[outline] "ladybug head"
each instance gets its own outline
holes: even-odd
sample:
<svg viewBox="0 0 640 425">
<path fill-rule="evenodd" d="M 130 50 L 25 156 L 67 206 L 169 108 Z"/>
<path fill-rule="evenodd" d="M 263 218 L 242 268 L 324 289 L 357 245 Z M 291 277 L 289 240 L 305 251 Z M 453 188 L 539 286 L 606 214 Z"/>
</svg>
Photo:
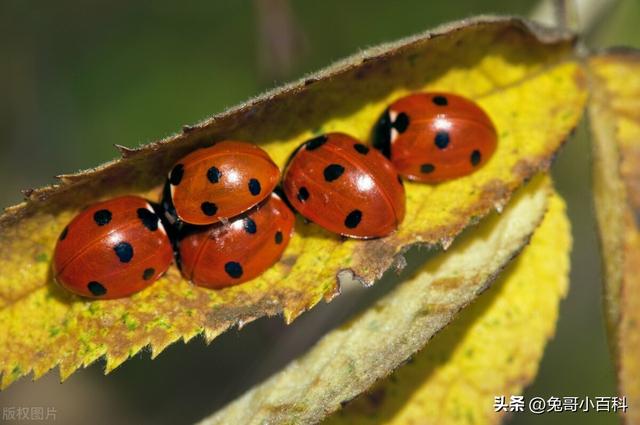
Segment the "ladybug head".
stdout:
<svg viewBox="0 0 640 425">
<path fill-rule="evenodd" d="M 391 131 L 392 125 L 388 107 L 383 113 L 376 123 L 372 131 L 372 135 L 371 136 L 373 147 L 377 149 L 388 158 L 390 157 L 391 147 Z"/>
</svg>

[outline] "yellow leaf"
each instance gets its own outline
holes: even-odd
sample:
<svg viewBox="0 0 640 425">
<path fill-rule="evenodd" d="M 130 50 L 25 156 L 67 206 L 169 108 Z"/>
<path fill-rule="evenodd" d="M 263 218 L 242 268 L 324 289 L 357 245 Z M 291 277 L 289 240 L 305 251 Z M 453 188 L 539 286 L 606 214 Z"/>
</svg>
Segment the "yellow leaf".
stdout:
<svg viewBox="0 0 640 425">
<path fill-rule="evenodd" d="M 123 158 L 93 170 L 61 177 L 60 185 L 29 192 L 27 202 L 7 210 L 0 218 L 0 364 L 3 388 L 32 369 L 36 378 L 58 364 L 62 378 L 102 356 L 107 356 L 107 372 L 148 344 L 155 355 L 180 337 L 187 340 L 203 331 L 208 341 L 235 324 L 241 325 L 262 316 L 283 313 L 288 322 L 323 299 L 330 299 L 339 292 L 339 278 L 355 278 L 369 285 L 392 265 L 403 266 L 402 253 L 415 243 L 447 246 L 464 227 L 505 204 L 518 186 L 541 170 L 546 169 L 558 148 L 579 120 L 586 97 L 581 67 L 573 58 L 573 40 L 570 35 L 542 29 L 512 18 L 482 18 L 445 26 L 437 30 L 363 52 L 303 80 L 264 95 L 192 127 L 186 127 L 182 134 L 133 150 L 120 148 Z M 172 164 L 186 153 L 220 139 L 229 138 L 252 140 L 266 149 L 280 166 L 302 141 L 318 133 L 339 130 L 367 140 L 374 124 L 390 100 L 414 90 L 449 90 L 474 99 L 487 111 L 499 131 L 499 145 L 494 157 L 481 169 L 470 176 L 437 185 L 407 184 L 407 215 L 398 232 L 387 238 L 370 241 L 346 241 L 299 220 L 294 237 L 280 262 L 259 278 L 241 286 L 215 291 L 197 288 L 182 280 L 173 266 L 164 278 L 144 291 L 128 299 L 91 302 L 68 295 L 53 283 L 50 268 L 50 258 L 57 236 L 69 220 L 87 203 L 128 192 L 157 198 L 161 184 Z"/>
<path fill-rule="evenodd" d="M 375 386 L 325 423 L 335 425 L 353 423 L 362 424 L 491 424 L 500 423 L 504 413 L 495 413 L 493 397 L 521 394 L 524 386 L 530 382 L 536 374 L 546 342 L 554 333 L 560 300 L 568 290 L 569 254 L 571 246 L 570 226 L 562 199 L 555 195 L 550 198 L 549 208 L 542 223 L 521 255 L 502 273 L 489 292 L 459 314 L 451 324 L 440 333 L 408 364 L 401 367 L 390 377 Z"/>
<path fill-rule="evenodd" d="M 275 423 L 298 424 L 315 423 L 361 393 L 409 359 L 432 337 L 453 319 L 456 314 L 486 288 L 507 263 L 521 251 L 544 216 L 547 207 L 550 190 L 549 180 L 538 178 L 518 193 L 502 215 L 495 214 L 455 242 L 449 252 L 436 254 L 411 278 L 394 286 L 392 290 L 369 308 L 341 327 L 329 333 L 306 354 L 202 423 L 206 425 L 221 424 L 252 424 Z M 535 283 L 517 296 L 525 300 L 535 292 Z M 554 307 L 548 308 L 542 303 L 545 313 L 555 314 Z M 497 350 L 495 356 L 508 355 Z M 506 303 L 516 300 L 499 298 Z M 545 277 L 551 272 L 545 267 Z M 481 374 L 476 370 L 469 370 L 470 373 Z M 555 306 L 558 296 L 550 303 Z M 495 324 L 496 332 L 502 326 Z M 565 288 L 555 288 L 560 293 Z M 527 331 L 538 333 L 535 328 Z M 553 209 L 562 210 L 555 204 Z"/>
<path fill-rule="evenodd" d="M 592 99 L 589 106 L 590 121 L 594 142 L 594 189 L 597 217 L 599 224 L 605 270 L 605 307 L 609 333 L 609 341 L 617 368 L 618 389 L 620 396 L 626 396 L 629 406 L 640 406 L 640 185 L 640 51 L 608 51 L 589 59 L 591 73 Z M 630 408 L 624 417 L 627 424 L 640 423 L 640 409 Z"/>
</svg>

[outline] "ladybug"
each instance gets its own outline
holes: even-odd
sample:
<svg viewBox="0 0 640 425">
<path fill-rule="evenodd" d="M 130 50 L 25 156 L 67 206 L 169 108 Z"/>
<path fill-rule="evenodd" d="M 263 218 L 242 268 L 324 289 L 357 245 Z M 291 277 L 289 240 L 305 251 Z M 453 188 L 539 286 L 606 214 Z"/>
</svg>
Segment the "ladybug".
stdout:
<svg viewBox="0 0 640 425">
<path fill-rule="evenodd" d="M 270 195 L 280 178 L 280 170 L 264 150 L 250 143 L 237 141 L 221 141 L 210 147 L 199 149 L 182 158 L 172 169 L 168 177 L 163 196 L 163 205 L 167 219 L 173 224 L 177 223 L 178 227 L 184 222 L 197 225 L 208 225 L 245 212 Z"/>
<path fill-rule="evenodd" d="M 494 153 L 497 143 L 496 129 L 488 116 L 477 104 L 463 97 L 448 93 L 433 92 L 431 93 L 416 93 L 398 99 L 389 106 L 378 123 L 375 136 L 374 145 L 390 158 L 399 173 L 410 180 L 431 183 L 440 182 L 470 174 L 482 166 Z"/>
<path fill-rule="evenodd" d="M 371 149 L 349 135 L 342 133 L 329 133 L 312 139 L 302 144 L 292 156 L 284 172 L 283 187 L 286 197 L 295 209 L 308 219 L 333 232 L 346 236 L 365 239 L 385 236 L 395 230 L 404 217 L 405 211 L 405 194 L 402 182 L 391 162 L 379 152 Z"/>
<path fill-rule="evenodd" d="M 168 269 L 173 259 L 172 245 L 162 224 L 152 205 L 143 198 L 132 196 L 123 196 L 92 205 L 77 215 L 64 229 L 60 235 L 55 248 L 53 260 L 53 271 L 56 281 L 66 289 L 78 295 L 91 298 L 108 299 L 125 297 L 144 289 L 155 281 Z"/>
<path fill-rule="evenodd" d="M 178 243 L 181 271 L 184 277 L 197 285 L 209 288 L 220 288 L 239 284 L 257 277 L 279 260 L 292 235 L 295 218 L 293 213 L 278 195 L 274 194 L 251 210 L 225 223 L 218 223 L 207 227 L 197 226 L 185 227 Z"/>
</svg>

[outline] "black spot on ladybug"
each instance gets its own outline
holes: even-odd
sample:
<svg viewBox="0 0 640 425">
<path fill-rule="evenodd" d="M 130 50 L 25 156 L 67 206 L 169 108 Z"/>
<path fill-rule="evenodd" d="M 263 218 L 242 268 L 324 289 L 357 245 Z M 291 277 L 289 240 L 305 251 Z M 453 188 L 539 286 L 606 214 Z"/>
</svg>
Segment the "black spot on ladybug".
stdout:
<svg viewBox="0 0 640 425">
<path fill-rule="evenodd" d="M 121 262 L 126 263 L 130 262 L 134 254 L 132 245 L 126 242 L 120 242 L 113 248 L 116 254 Z"/>
<path fill-rule="evenodd" d="M 156 231 L 158 228 L 159 217 L 154 213 L 145 208 L 138 208 L 137 211 L 137 216 L 142 222 L 145 227 L 151 231 Z"/>
<path fill-rule="evenodd" d="M 241 277 L 243 273 L 243 271 L 242 267 L 239 262 L 230 261 L 225 264 L 225 272 L 231 277 L 236 279 Z"/>
<path fill-rule="evenodd" d="M 304 202 L 308 199 L 310 195 L 306 187 L 301 187 L 298 192 L 297 197 L 297 198 L 300 202 Z"/>
<path fill-rule="evenodd" d="M 100 283 L 96 281 L 92 281 L 87 284 L 87 286 L 88 290 L 95 296 L 101 296 L 106 294 L 107 292 L 106 288 Z"/>
<path fill-rule="evenodd" d="M 344 173 L 345 169 L 344 167 L 338 164 L 331 164 L 325 168 L 323 174 L 324 174 L 324 178 L 327 182 L 331 182 L 337 179 Z"/>
<path fill-rule="evenodd" d="M 426 163 L 421 165 L 420 170 L 423 173 L 427 174 L 432 172 L 435 170 L 435 166 L 434 165 L 429 163 Z"/>
<path fill-rule="evenodd" d="M 305 143 L 305 148 L 310 151 L 314 150 L 318 148 L 327 142 L 328 138 L 326 135 L 321 135 L 309 140 Z"/>
<path fill-rule="evenodd" d="M 201 204 L 201 209 L 205 215 L 210 216 L 211 216 L 215 215 L 218 209 L 217 205 L 216 204 L 211 202 L 206 201 Z"/>
<path fill-rule="evenodd" d="M 360 210 L 356 209 L 349 213 L 345 219 L 344 223 L 347 228 L 351 229 L 356 228 L 359 224 L 362 218 L 362 213 Z"/>
<path fill-rule="evenodd" d="M 474 150 L 471 155 L 470 158 L 471 163 L 473 166 L 477 166 L 481 161 L 481 152 L 478 150 Z"/>
<path fill-rule="evenodd" d="M 183 177 L 184 172 L 184 168 L 183 164 L 177 164 L 171 171 L 169 177 L 169 181 L 171 185 L 175 186 L 179 185 Z"/>
<path fill-rule="evenodd" d="M 393 125 L 393 126 L 399 133 L 403 133 L 408 127 L 410 122 L 409 118 L 407 114 L 403 112 L 402 112 L 397 115 L 395 122 L 394 120 Z"/>
<path fill-rule="evenodd" d="M 441 106 L 446 106 L 448 105 L 448 101 L 446 97 L 445 96 L 437 95 L 439 96 L 435 96 L 432 98 L 432 102 L 436 105 Z"/>
<path fill-rule="evenodd" d="M 444 131 L 438 131 L 435 136 L 434 141 L 435 145 L 440 149 L 444 149 L 448 146 L 450 141 L 449 134 L 448 132 Z"/>
<path fill-rule="evenodd" d="M 354 149 L 359 153 L 363 155 L 365 155 L 368 153 L 370 149 L 365 145 L 360 143 L 356 143 L 355 145 L 354 143 Z"/>
<path fill-rule="evenodd" d="M 275 234 L 274 239 L 276 244 L 280 245 L 283 241 L 283 235 L 281 231 L 277 231 Z"/>
<path fill-rule="evenodd" d="M 253 178 L 249 180 L 248 186 L 250 193 L 254 196 L 256 196 L 260 194 L 261 190 L 261 185 L 258 179 Z"/>
<path fill-rule="evenodd" d="M 397 176 L 397 180 L 400 185 L 403 185 L 403 181 L 401 176 L 399 173 Z"/>
<path fill-rule="evenodd" d="M 101 210 L 96 211 L 93 216 L 94 220 L 98 226 L 102 226 L 107 224 L 111 221 L 112 217 L 112 213 L 109 210 L 105 209 L 101 209 Z"/>
<path fill-rule="evenodd" d="M 61 233 L 59 237 L 59 241 L 63 241 L 66 237 L 68 233 L 68 227 L 65 227 Z"/>
<path fill-rule="evenodd" d="M 391 129 L 392 126 L 389 111 L 390 110 L 386 109 L 376 124 L 373 130 L 372 139 L 372 143 L 374 147 L 387 157 L 390 157 Z"/>
<path fill-rule="evenodd" d="M 143 275 L 142 275 L 144 280 L 148 280 L 152 278 L 155 274 L 155 269 L 153 268 L 148 268 L 143 271 Z"/>
<path fill-rule="evenodd" d="M 214 166 L 213 166 L 208 169 L 207 174 L 207 179 L 212 183 L 218 183 L 221 177 L 221 173 L 219 169 Z"/>
<path fill-rule="evenodd" d="M 254 220 L 248 217 L 247 216 L 244 220 L 243 225 L 245 231 L 250 234 L 255 234 L 257 231 L 257 226 Z"/>
</svg>

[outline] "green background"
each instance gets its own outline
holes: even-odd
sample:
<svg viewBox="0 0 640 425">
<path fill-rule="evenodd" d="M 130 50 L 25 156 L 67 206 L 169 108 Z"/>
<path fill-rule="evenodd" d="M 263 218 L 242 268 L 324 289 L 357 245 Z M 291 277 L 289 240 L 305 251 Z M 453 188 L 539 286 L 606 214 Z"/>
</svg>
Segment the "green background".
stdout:
<svg viewBox="0 0 640 425">
<path fill-rule="evenodd" d="M 264 1 L 262 8 L 250 1 L 135 2 L 81 1 L 34 2 L 2 0 L 0 8 L 0 208 L 20 201 L 20 190 L 54 183 L 52 176 L 94 166 L 117 156 L 112 144 L 135 146 L 175 133 L 184 124 L 193 123 L 290 79 L 294 79 L 365 47 L 415 33 L 451 20 L 487 13 L 528 15 L 537 1 L 337 1 Z M 241 331 L 232 330 L 207 347 L 201 340 L 173 345 L 152 362 L 146 351 L 103 378 L 101 363 L 73 375 L 61 386 L 55 371 L 33 384 L 26 378 L 0 394 L 0 407 L 54 407 L 57 423 L 191 423 L 216 409 L 300 355 L 349 311 L 353 292 L 329 305 L 321 305 L 286 328 L 280 318 L 258 320 Z M 568 201 L 575 242 L 570 296 L 563 302 L 556 338 L 549 344 L 536 381 L 527 390 L 525 396 L 614 395 L 613 371 L 609 363 L 600 306 L 600 264 L 590 188 L 590 150 L 587 135 L 581 128 L 553 165 L 559 189 Z M 627 0 L 604 12 L 586 35 L 588 45 L 595 47 L 623 44 L 640 47 L 640 2 Z M 614 415 L 550 414 L 539 417 L 522 414 L 511 417 L 510 424 L 559 423 L 598 424 L 615 423 Z M 291 49 L 269 51 L 260 19 L 273 19 L 276 34 L 284 34 L 277 47 L 291 45 Z M 272 12 L 290 10 L 290 38 L 277 19 L 287 15 Z"/>
</svg>

